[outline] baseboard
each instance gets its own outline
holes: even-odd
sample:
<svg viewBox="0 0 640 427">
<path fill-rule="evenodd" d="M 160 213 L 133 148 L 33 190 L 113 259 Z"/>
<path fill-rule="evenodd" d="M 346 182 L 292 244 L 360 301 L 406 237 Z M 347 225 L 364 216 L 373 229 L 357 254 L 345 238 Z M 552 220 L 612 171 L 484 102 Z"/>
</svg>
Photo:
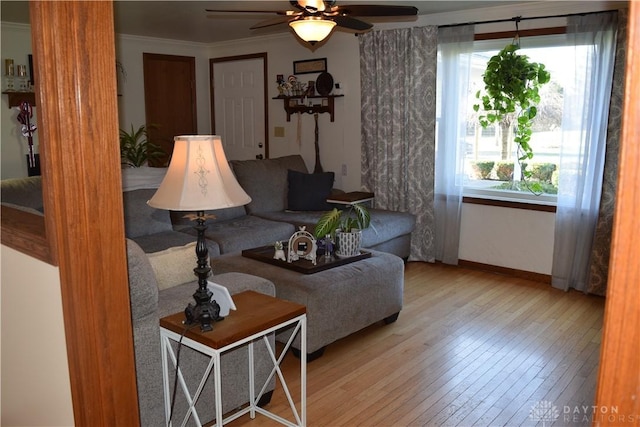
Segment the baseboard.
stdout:
<svg viewBox="0 0 640 427">
<path fill-rule="evenodd" d="M 551 275 L 504 267 L 464 260 L 459 260 L 458 265 L 462 267 L 492 272 L 506 275 L 547 284 L 551 285 Z"/>
</svg>

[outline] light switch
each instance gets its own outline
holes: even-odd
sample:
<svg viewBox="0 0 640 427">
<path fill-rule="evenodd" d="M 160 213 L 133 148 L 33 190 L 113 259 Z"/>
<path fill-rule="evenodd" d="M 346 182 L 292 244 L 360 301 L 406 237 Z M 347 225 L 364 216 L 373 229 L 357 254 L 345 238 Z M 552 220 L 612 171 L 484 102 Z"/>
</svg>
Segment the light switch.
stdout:
<svg viewBox="0 0 640 427">
<path fill-rule="evenodd" d="M 277 126 L 275 127 L 274 128 L 274 137 L 284 137 L 285 135 L 285 129 L 286 128 Z"/>
</svg>

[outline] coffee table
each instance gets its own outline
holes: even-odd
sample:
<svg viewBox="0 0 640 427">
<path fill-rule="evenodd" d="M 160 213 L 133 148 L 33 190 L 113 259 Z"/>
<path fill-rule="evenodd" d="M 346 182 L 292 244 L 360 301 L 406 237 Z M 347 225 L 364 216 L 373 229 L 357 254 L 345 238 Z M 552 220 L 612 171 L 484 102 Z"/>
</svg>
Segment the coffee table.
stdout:
<svg viewBox="0 0 640 427">
<path fill-rule="evenodd" d="M 304 305 L 307 309 L 307 342 L 308 360 L 321 356 L 326 346 L 363 328 L 380 321 L 391 323 L 396 319 L 403 306 L 404 264 L 403 260 L 395 255 L 383 252 L 368 250 L 368 257 L 311 274 L 305 274 L 292 269 L 244 256 L 240 253 L 211 257 L 212 272 L 216 274 L 235 271 L 248 273 L 265 278 L 274 283 L 276 290 L 276 297 Z M 282 332 L 275 337 L 279 341 L 286 342 L 288 335 Z M 293 344 L 294 349 L 301 350 L 301 343 L 296 339 Z M 303 262 L 298 260 L 294 264 Z"/>
</svg>

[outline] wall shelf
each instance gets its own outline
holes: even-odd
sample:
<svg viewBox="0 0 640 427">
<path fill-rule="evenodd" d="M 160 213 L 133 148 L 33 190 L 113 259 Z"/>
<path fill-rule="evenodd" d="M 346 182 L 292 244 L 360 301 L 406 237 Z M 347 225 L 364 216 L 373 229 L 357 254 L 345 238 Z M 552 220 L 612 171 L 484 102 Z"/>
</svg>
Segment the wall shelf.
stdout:
<svg viewBox="0 0 640 427">
<path fill-rule="evenodd" d="M 35 92 L 3 91 L 2 94 L 8 95 L 8 100 L 9 108 L 18 107 L 23 101 L 27 101 L 32 107 L 37 105 L 36 104 Z"/>
<path fill-rule="evenodd" d="M 336 97 L 341 97 L 345 95 L 328 95 L 324 96 L 319 95 L 315 96 L 280 96 L 272 98 L 274 99 L 282 99 L 284 104 L 284 108 L 287 114 L 287 121 L 290 121 L 291 114 L 298 113 L 306 113 L 311 114 L 320 113 L 329 113 L 331 122 L 334 122 L 334 101 Z"/>
</svg>

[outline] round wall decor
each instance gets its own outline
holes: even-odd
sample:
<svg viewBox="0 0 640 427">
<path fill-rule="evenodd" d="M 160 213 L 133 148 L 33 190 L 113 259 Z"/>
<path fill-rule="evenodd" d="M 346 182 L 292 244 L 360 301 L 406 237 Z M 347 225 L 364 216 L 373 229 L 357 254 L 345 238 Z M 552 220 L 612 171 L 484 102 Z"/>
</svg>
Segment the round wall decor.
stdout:
<svg viewBox="0 0 640 427">
<path fill-rule="evenodd" d="M 317 78 L 315 85 L 317 93 L 322 96 L 326 96 L 330 94 L 333 88 L 334 81 L 332 75 L 327 72 L 322 72 Z"/>
</svg>

